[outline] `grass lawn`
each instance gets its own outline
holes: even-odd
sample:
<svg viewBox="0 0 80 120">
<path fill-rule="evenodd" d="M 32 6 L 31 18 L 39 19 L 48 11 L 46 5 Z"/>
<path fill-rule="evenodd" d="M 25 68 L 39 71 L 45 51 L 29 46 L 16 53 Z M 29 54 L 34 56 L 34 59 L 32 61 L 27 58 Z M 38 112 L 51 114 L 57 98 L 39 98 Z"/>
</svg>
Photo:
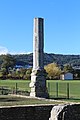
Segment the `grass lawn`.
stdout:
<svg viewBox="0 0 80 120">
<path fill-rule="evenodd" d="M 47 80 L 47 86 L 50 98 L 60 98 L 58 99 L 69 98 L 67 97 L 71 98 L 69 100 L 79 101 L 80 103 L 80 80 L 63 80 L 65 81 L 61 80 Z M 16 86 L 18 91 L 23 90 L 21 91 L 26 91 L 30 92 L 30 88 L 29 86 L 30 80 L 0 80 L 0 89 L 3 85 L 4 88 L 8 88 L 12 90 L 16 89 Z M 0 91 L 1 93 L 1 89 Z"/>
<path fill-rule="evenodd" d="M 47 84 L 49 93 L 51 97 L 56 97 L 63 98 L 61 97 L 65 98 L 69 97 L 68 96 L 73 99 L 73 98 L 76 99 L 80 99 L 80 80 L 63 80 L 65 81 L 61 80 L 47 80 Z"/>
<path fill-rule="evenodd" d="M 59 101 L 51 101 L 43 99 L 31 98 L 25 98 L 19 97 L 8 95 L 0 95 L 0 106 L 7 106 L 20 105 L 29 105 L 42 104 L 61 104 L 65 102 Z"/>
<path fill-rule="evenodd" d="M 16 87 L 16 83 L 17 83 L 17 87 L 23 90 L 30 90 L 29 89 L 29 86 L 30 80 L 0 80 L 0 86 L 6 86 L 10 88 L 15 88 Z M 27 89 L 27 88 L 28 88 L 28 89 Z"/>
</svg>

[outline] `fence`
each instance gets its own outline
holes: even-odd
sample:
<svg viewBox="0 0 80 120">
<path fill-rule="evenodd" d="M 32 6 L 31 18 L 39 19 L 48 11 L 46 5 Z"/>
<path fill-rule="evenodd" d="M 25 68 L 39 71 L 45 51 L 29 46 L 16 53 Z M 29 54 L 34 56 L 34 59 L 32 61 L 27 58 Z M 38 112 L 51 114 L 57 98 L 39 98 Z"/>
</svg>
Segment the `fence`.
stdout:
<svg viewBox="0 0 80 120">
<path fill-rule="evenodd" d="M 48 90 L 49 94 L 49 97 L 52 98 L 56 98 L 60 99 L 64 98 L 71 99 L 69 98 L 76 99 L 80 99 L 80 82 L 74 82 L 76 83 L 72 82 L 48 82 L 47 85 Z"/>
<path fill-rule="evenodd" d="M 53 80 L 49 81 L 51 80 L 47 80 L 47 87 L 50 99 L 51 98 L 55 98 L 60 99 L 65 98 L 69 99 L 71 98 L 76 99 L 80 99 L 80 81 L 74 81 L 76 82 L 72 81 L 63 81 L 57 82 Z M 1 95 L 14 94 L 18 94 L 25 95 L 29 96 L 30 92 L 30 88 L 29 85 L 30 81 L 21 81 L 17 80 L 17 83 L 14 79 L 13 81 L 9 80 L 10 81 L 5 80 L 5 82 L 3 79 L 2 83 L 0 80 L 0 95 L 3 94 Z"/>
<path fill-rule="evenodd" d="M 29 86 L 29 82 L 14 82 L 10 81 L 5 83 L 4 81 L 3 84 L 0 85 L 0 95 L 14 94 L 18 94 L 25 95 L 29 96 L 30 90 Z"/>
</svg>

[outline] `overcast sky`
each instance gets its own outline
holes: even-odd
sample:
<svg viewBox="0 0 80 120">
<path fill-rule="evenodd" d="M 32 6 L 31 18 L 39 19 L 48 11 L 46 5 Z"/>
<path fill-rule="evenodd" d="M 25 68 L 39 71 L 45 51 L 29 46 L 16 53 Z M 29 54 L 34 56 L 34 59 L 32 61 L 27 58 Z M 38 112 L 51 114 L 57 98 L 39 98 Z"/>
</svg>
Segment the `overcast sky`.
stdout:
<svg viewBox="0 0 80 120">
<path fill-rule="evenodd" d="M 29 53 L 33 51 L 33 19 L 36 17 L 40 17 L 44 18 L 45 23 L 44 36 L 44 51 L 48 53 L 63 54 L 80 54 L 80 0 L 0 0 L 0 54 L 3 53 L 15 53 L 13 54 L 20 53 Z"/>
</svg>

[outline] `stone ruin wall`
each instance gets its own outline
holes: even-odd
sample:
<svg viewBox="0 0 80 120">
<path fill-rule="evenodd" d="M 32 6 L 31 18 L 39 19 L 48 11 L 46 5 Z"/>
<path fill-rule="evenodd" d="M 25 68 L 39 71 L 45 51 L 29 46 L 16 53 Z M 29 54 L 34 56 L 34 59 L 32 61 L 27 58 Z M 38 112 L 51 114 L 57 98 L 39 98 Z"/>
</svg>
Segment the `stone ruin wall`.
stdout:
<svg viewBox="0 0 80 120">
<path fill-rule="evenodd" d="M 4 107 L 0 108 L 0 120 L 49 120 L 50 114 L 50 112 L 53 106 L 51 104 L 50 106 L 48 105 L 43 106 L 45 105 L 40 106 L 42 105 L 38 105 L 36 106 L 18 106 L 8 107 Z"/>
<path fill-rule="evenodd" d="M 53 107 L 51 111 L 51 114 L 49 120 L 80 120 L 80 104 L 67 104 L 63 105 L 58 105 Z"/>
<path fill-rule="evenodd" d="M 39 105 L 25 106 L 21 106 L 5 107 L 0 107 L 0 120 L 80 120 L 80 104 L 62 104 L 60 105 Z"/>
</svg>

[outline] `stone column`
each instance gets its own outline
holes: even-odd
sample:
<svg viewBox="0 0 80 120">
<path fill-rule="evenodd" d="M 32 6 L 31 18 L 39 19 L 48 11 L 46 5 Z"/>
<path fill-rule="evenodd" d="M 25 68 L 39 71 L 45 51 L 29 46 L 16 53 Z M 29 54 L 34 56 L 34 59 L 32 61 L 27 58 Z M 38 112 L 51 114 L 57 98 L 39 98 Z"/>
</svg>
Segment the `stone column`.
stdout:
<svg viewBox="0 0 80 120">
<path fill-rule="evenodd" d="M 44 69 L 44 19 L 42 18 L 34 18 L 34 23 L 33 38 L 33 68 L 31 76 L 31 81 L 30 85 L 31 89 L 30 96 L 35 97 L 48 97 L 48 95 L 46 87 L 46 71 Z"/>
</svg>

